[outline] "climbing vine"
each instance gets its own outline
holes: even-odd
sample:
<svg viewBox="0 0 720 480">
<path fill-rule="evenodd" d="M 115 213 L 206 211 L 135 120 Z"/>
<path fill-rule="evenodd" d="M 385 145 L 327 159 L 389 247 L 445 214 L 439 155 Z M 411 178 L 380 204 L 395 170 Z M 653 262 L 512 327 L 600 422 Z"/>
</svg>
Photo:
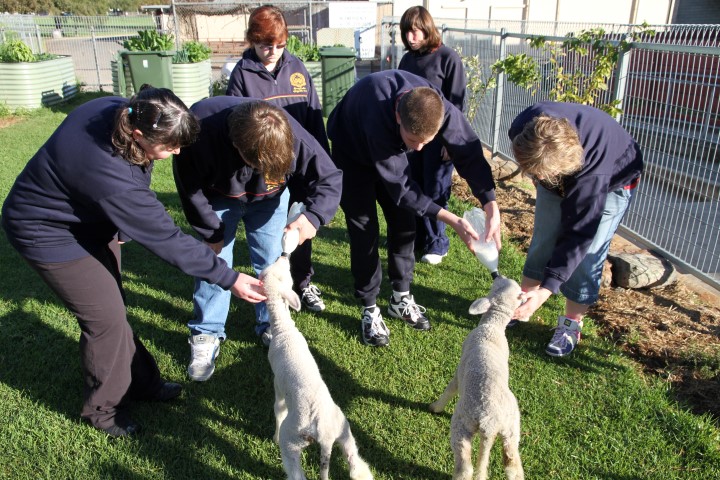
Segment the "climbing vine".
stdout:
<svg viewBox="0 0 720 480">
<path fill-rule="evenodd" d="M 463 57 L 468 79 L 468 118 L 472 121 L 475 117 L 480 104 L 487 91 L 496 87 L 496 76 L 503 73 L 509 81 L 522 88 L 533 89 L 533 95 L 543 80 L 549 82 L 550 88 L 548 92 L 550 99 L 559 102 L 569 102 L 595 106 L 614 116 L 622 112 L 617 99 L 606 103 L 596 104 L 602 93 L 608 90 L 610 80 L 622 54 L 628 50 L 632 40 L 640 36 L 653 36 L 655 31 L 648 29 L 647 23 L 633 28 L 630 33 L 619 40 L 612 40 L 601 27 L 568 34 L 562 42 L 548 41 L 544 36 L 534 36 L 527 40 L 531 48 L 542 53 L 548 60 L 543 69 L 538 64 L 534 57 L 524 54 L 512 54 L 492 64 L 490 68 L 491 76 L 483 77 L 483 69 L 478 56 Z M 573 69 L 566 69 L 568 56 L 581 61 L 571 62 Z M 575 68 L 583 64 L 586 68 Z"/>
</svg>

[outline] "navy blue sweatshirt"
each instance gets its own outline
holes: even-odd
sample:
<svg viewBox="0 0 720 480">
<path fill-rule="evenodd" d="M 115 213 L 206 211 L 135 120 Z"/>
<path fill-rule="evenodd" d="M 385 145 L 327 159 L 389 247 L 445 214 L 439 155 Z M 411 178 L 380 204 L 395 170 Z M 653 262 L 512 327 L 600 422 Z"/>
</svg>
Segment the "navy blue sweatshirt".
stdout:
<svg viewBox="0 0 720 480">
<path fill-rule="evenodd" d="M 22 256 L 35 262 L 54 263 L 76 260 L 93 254 L 106 246 L 120 230 L 150 251 L 187 274 L 204 279 L 227 289 L 233 285 L 238 275 L 208 247 L 180 230 L 174 223 L 150 187 L 152 164 L 148 168 L 132 164 L 114 153 L 111 138 L 116 110 L 127 107 L 128 99 L 116 97 L 103 97 L 88 102 L 72 111 L 46 142 L 31 159 L 16 180 L 3 205 L 2 223 L 9 240 Z"/>
<path fill-rule="evenodd" d="M 399 96 L 417 87 L 429 87 L 436 90 L 444 101 L 444 119 L 438 135 L 448 151 L 458 172 L 468 183 L 474 195 L 483 205 L 495 199 L 494 183 L 489 165 L 483 155 L 481 143 L 461 111 L 442 96 L 442 92 L 427 80 L 411 73 L 399 70 L 387 70 L 368 75 L 357 82 L 345 95 L 332 112 L 328 121 L 328 135 L 333 144 L 340 144 L 346 156 L 343 161 L 352 162 L 359 166 L 375 169 L 395 204 L 412 211 L 419 216 L 436 216 L 442 207 L 423 193 L 421 187 L 408 177 L 409 167 L 396 116 L 396 107 Z"/>
<path fill-rule="evenodd" d="M 419 53 L 415 51 L 407 51 L 400 61 L 398 69 L 410 72 L 427 79 L 441 90 L 444 97 L 459 109 L 463 111 L 466 91 L 466 78 L 461 58 L 455 50 L 441 44 L 437 49 L 423 53 Z"/>
<path fill-rule="evenodd" d="M 599 226 L 607 196 L 611 192 L 629 185 L 641 175 L 643 168 L 642 155 L 634 139 L 608 114 L 593 107 L 570 103 L 540 102 L 521 112 L 512 123 L 508 134 L 512 141 L 532 119 L 543 114 L 555 118 L 565 118 L 576 128 L 584 151 L 583 165 L 580 171 L 563 179 L 561 209 L 563 231 L 553 251 L 552 257 L 546 266 L 541 286 L 557 294 L 561 284 L 568 280 L 586 254 Z"/>
<path fill-rule="evenodd" d="M 321 105 L 311 77 L 303 63 L 296 57 L 285 50 L 273 72 L 269 72 L 258 58 L 253 48 L 249 48 L 244 51 L 241 59 L 234 68 L 229 79 L 226 95 L 256 98 L 265 100 L 284 109 L 318 140 L 323 148 L 329 153 L 329 148 L 322 113 Z"/>
<path fill-rule="evenodd" d="M 336 212 L 339 204 L 342 186 L 342 172 L 336 168 L 328 154 L 311 134 L 306 131 L 290 115 L 286 114 L 294 136 L 294 160 L 284 182 L 279 184 L 266 184 L 264 177 L 245 163 L 230 140 L 227 119 L 235 105 L 258 100 L 240 97 L 220 96 L 201 100 L 190 108 L 200 118 L 201 132 L 197 141 L 174 157 L 173 164 L 176 183 L 187 219 L 200 236 L 210 243 L 215 243 L 223 239 L 224 226 L 213 211 L 208 200 L 216 196 L 232 197 L 241 202 L 257 202 L 280 195 L 284 190 L 290 177 L 299 177 L 308 194 L 304 202 L 307 209 L 305 214 L 316 229 L 330 221 Z"/>
</svg>

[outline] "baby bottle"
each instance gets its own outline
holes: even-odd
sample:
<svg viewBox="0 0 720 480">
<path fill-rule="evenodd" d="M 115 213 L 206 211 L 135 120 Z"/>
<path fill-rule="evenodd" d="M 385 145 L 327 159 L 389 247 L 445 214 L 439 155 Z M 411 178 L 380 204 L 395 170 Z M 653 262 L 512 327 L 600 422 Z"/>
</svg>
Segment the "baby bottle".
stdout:
<svg viewBox="0 0 720 480">
<path fill-rule="evenodd" d="M 484 241 L 486 235 L 485 228 L 485 222 L 486 218 L 483 210 L 476 207 L 468 211 L 464 212 L 463 218 L 468 221 L 479 235 L 479 240 L 473 240 L 472 243 L 476 256 L 482 265 L 489 269 L 493 278 L 498 277 L 498 265 L 499 255 L 494 239 L 487 242 Z"/>
</svg>

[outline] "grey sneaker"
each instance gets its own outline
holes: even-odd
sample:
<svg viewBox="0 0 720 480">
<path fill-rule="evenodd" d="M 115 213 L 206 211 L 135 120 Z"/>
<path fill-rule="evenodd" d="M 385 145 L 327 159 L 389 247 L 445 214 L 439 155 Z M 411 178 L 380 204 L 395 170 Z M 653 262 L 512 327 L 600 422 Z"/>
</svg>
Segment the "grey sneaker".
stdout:
<svg viewBox="0 0 720 480">
<path fill-rule="evenodd" d="M 324 302 L 321 297 L 321 291 L 314 285 L 307 285 L 309 286 L 301 290 L 301 301 L 303 306 L 309 310 L 316 312 L 320 312 L 324 310 L 325 306 Z"/>
<path fill-rule="evenodd" d="M 416 304 L 412 295 L 404 295 L 399 301 L 395 301 L 391 294 L 388 310 L 389 315 L 396 318 L 402 319 L 409 325 L 418 330 L 427 331 L 431 329 L 430 321 L 424 315 L 426 308 Z"/>
<path fill-rule="evenodd" d="M 191 359 L 187 370 L 190 378 L 195 381 L 205 381 L 209 379 L 214 372 L 216 359 L 219 354 L 221 339 L 213 335 L 201 334 L 199 335 L 191 335 L 188 340 L 191 348 Z"/>
<path fill-rule="evenodd" d="M 268 326 L 262 333 L 260 337 L 262 342 L 265 347 L 269 347 L 273 337 L 271 327 Z"/>
<path fill-rule="evenodd" d="M 558 325 L 552 338 L 545 350 L 548 355 L 556 357 L 563 357 L 569 355 L 580 341 L 581 334 L 582 322 L 578 322 L 561 315 L 558 319 Z"/>
<path fill-rule="evenodd" d="M 382 318 L 378 307 L 370 307 L 363 310 L 362 321 L 362 334 L 363 342 L 367 345 L 378 347 L 389 345 L 389 337 L 390 333 Z"/>
</svg>

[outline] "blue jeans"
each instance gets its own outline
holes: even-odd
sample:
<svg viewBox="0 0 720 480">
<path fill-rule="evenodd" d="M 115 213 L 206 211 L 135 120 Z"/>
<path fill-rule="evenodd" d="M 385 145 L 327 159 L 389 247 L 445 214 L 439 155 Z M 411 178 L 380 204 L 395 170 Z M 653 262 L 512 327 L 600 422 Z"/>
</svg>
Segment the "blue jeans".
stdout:
<svg viewBox="0 0 720 480">
<path fill-rule="evenodd" d="M 255 203 L 244 203 L 232 198 L 218 197 L 211 199 L 210 204 L 217 215 L 223 222 L 225 227 L 224 246 L 219 256 L 229 265 L 233 266 L 233 250 L 239 222 L 243 221 L 245 227 L 247 244 L 252 265 L 257 275 L 276 260 L 282 252 L 281 241 L 283 230 L 287 222 L 287 214 L 289 193 L 286 188 L 282 195 Z M 193 295 L 194 319 L 188 323 L 191 335 L 208 334 L 226 339 L 225 325 L 229 311 L 231 292 L 197 278 Z M 265 302 L 255 304 L 256 320 L 255 332 L 259 335 L 268 327 L 269 318 Z"/>
<path fill-rule="evenodd" d="M 607 256 L 611 240 L 615 233 L 630 203 L 634 190 L 619 189 L 608 193 L 600 224 L 586 255 L 567 281 L 560 288 L 561 293 L 568 299 L 578 304 L 591 305 L 597 301 L 600 287 L 603 265 Z M 560 209 L 561 197 L 537 184 L 537 191 L 533 237 L 527 253 L 527 258 L 523 271 L 525 277 L 539 281 L 543 279 L 544 269 L 551 256 L 562 230 Z"/>
</svg>

